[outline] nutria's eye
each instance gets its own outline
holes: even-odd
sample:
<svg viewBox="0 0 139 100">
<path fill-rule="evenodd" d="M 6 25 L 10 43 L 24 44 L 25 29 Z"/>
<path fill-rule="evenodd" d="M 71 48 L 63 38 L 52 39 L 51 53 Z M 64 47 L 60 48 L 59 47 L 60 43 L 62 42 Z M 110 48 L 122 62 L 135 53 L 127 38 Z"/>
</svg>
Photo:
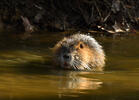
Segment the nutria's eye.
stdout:
<svg viewBox="0 0 139 100">
<path fill-rule="evenodd" d="M 83 48 L 83 44 L 80 44 L 80 48 Z"/>
</svg>

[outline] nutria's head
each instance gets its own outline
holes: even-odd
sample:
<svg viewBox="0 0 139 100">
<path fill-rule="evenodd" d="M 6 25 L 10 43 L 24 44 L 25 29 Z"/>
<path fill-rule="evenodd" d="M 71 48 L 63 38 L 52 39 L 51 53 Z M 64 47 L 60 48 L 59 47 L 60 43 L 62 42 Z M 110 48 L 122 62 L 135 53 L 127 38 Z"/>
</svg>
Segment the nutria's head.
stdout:
<svg viewBox="0 0 139 100">
<path fill-rule="evenodd" d="M 82 70 L 97 70 L 95 71 L 101 70 L 105 63 L 104 60 L 105 60 L 105 56 L 101 46 L 90 36 L 81 34 L 77 34 L 75 35 L 71 35 L 73 36 L 66 37 L 58 43 L 56 45 L 54 48 L 54 58 L 57 63 L 63 68 L 67 69 Z"/>
</svg>

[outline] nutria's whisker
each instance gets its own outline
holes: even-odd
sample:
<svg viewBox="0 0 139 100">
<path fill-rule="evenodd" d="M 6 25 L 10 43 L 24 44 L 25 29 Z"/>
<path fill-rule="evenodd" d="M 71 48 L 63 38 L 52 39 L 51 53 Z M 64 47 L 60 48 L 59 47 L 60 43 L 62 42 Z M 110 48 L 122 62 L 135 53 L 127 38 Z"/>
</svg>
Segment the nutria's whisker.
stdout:
<svg viewBox="0 0 139 100">
<path fill-rule="evenodd" d="M 77 68 L 74 64 L 72 65 L 73 69 L 75 69 L 76 71 Z"/>
<path fill-rule="evenodd" d="M 81 63 L 80 62 L 82 61 L 78 60 L 73 61 L 76 63 L 74 64 L 80 65 Z"/>
<path fill-rule="evenodd" d="M 78 67 L 75 65 L 73 65 L 76 71 L 76 68 L 78 71 Z"/>
<path fill-rule="evenodd" d="M 82 65 L 80 60 L 77 61 L 74 61 L 76 65 L 75 65 L 78 70 L 82 69 L 77 66 L 84 66 Z"/>
<path fill-rule="evenodd" d="M 78 62 L 74 61 L 73 63 L 74 69 L 78 69 L 76 70 L 80 69 L 75 65 L 78 65 Z"/>
<path fill-rule="evenodd" d="M 91 70 L 91 69 L 88 65 L 83 62 L 82 63 L 83 67 L 89 70 Z"/>
</svg>

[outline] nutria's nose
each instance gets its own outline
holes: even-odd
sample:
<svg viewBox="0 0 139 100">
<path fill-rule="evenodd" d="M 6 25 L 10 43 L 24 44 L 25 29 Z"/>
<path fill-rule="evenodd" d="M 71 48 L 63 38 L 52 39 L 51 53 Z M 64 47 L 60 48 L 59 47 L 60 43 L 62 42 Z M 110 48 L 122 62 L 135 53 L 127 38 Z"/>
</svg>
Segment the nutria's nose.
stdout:
<svg viewBox="0 0 139 100">
<path fill-rule="evenodd" d="M 65 55 L 63 56 L 65 59 L 69 59 L 71 57 L 69 55 Z"/>
</svg>

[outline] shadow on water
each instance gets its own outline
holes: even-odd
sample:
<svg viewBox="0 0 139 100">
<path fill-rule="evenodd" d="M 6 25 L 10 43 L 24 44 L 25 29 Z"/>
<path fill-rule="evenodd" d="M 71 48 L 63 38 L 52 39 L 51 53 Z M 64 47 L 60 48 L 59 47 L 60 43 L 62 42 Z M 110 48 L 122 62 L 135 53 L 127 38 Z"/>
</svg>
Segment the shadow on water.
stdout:
<svg viewBox="0 0 139 100">
<path fill-rule="evenodd" d="M 139 74 L 139 45 L 137 44 L 139 41 L 139 36 L 133 37 L 127 37 L 115 38 L 115 39 L 107 37 L 99 37 L 95 38 L 99 41 L 99 43 L 103 45 L 107 56 L 107 62 L 106 67 L 104 72 L 95 72 L 75 71 L 61 70 L 57 68 L 53 65 L 51 49 L 57 41 L 61 39 L 64 35 L 58 35 L 54 34 L 46 35 L 43 34 L 38 36 L 37 34 L 23 41 L 20 37 L 15 36 L 5 37 L 0 37 L 0 96 L 0 100 L 41 100 L 52 99 L 50 100 L 58 99 L 67 100 L 71 99 L 82 100 L 86 99 L 101 100 L 139 100 L 139 78 L 138 80 Z"/>
</svg>

